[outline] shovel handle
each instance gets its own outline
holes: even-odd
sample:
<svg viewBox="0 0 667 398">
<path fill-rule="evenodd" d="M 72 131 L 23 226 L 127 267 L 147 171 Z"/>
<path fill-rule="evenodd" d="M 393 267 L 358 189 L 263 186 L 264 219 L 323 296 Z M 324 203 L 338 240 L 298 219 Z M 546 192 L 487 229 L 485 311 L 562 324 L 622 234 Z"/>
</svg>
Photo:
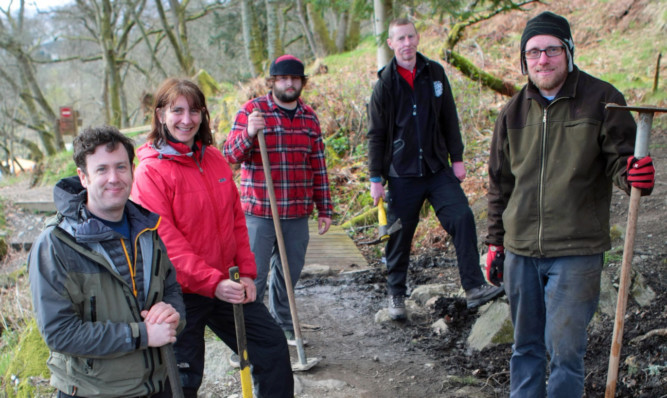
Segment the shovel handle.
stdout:
<svg viewBox="0 0 667 398">
<path fill-rule="evenodd" d="M 605 398 L 613 398 L 615 394 L 623 335 L 624 321 L 631 281 L 631 270 L 637 221 L 640 204 L 641 190 L 632 186 L 631 190 L 625 241 L 624 246 L 617 302 L 608 369 Z M 637 128 L 634 156 L 639 159 L 648 155 L 650 133 L 654 112 L 665 112 L 667 109 L 637 108 L 607 105 L 607 108 L 639 111 L 639 121 Z"/>
</svg>

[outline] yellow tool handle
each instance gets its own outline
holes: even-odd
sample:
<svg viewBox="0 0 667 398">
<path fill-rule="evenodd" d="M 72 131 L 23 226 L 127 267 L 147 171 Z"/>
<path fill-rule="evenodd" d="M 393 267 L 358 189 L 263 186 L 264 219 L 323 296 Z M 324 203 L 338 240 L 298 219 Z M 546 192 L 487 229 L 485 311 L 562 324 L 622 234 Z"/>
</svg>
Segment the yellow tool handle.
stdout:
<svg viewBox="0 0 667 398">
<path fill-rule="evenodd" d="M 387 224 L 387 217 L 383 199 L 380 197 L 378 201 L 378 222 L 380 227 L 388 225 Z"/>
<path fill-rule="evenodd" d="M 246 339 L 245 325 L 242 304 L 233 304 L 237 342 L 237 346 L 241 369 L 240 374 L 242 389 L 242 394 L 243 398 L 253 398 L 252 385 Z M 240 275 L 238 266 L 233 266 L 229 270 L 230 279 L 235 282 L 240 283 Z"/>
</svg>

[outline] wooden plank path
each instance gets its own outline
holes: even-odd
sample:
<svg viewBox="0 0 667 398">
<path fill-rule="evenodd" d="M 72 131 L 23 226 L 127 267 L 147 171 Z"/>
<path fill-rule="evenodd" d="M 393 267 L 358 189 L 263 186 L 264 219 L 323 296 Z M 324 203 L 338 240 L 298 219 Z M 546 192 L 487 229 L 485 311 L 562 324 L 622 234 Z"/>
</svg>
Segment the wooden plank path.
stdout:
<svg viewBox="0 0 667 398">
<path fill-rule="evenodd" d="M 310 239 L 305 261 L 305 267 L 311 269 L 319 267 L 326 267 L 330 269 L 330 273 L 335 274 L 343 272 L 365 270 L 369 268 L 369 265 L 353 241 L 347 234 L 343 228 L 337 225 L 332 225 L 327 233 L 323 235 L 318 234 L 316 221 L 312 220 L 309 223 Z M 17 201 L 16 205 L 30 211 L 50 213 L 55 211 L 55 206 L 52 201 Z M 32 237 L 26 237 L 30 241 L 12 242 L 16 249 L 21 247 L 28 251 L 32 243 Z"/>
<path fill-rule="evenodd" d="M 312 220 L 309 223 L 310 239 L 305 261 L 305 268 L 311 267 L 317 265 L 329 267 L 333 273 L 364 270 L 369 268 L 369 265 L 353 241 L 347 234 L 343 228 L 337 225 L 331 225 L 330 229 L 323 235 L 318 234 L 316 221 Z"/>
</svg>

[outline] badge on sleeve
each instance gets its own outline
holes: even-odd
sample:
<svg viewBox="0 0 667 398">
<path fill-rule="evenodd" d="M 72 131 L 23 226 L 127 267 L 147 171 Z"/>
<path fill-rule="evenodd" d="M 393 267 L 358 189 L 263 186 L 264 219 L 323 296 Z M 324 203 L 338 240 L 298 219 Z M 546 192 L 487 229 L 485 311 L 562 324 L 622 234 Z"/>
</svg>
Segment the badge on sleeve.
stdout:
<svg viewBox="0 0 667 398">
<path fill-rule="evenodd" d="M 443 93 L 443 83 L 440 81 L 434 81 L 434 87 L 435 95 L 436 97 L 440 97 Z"/>
</svg>

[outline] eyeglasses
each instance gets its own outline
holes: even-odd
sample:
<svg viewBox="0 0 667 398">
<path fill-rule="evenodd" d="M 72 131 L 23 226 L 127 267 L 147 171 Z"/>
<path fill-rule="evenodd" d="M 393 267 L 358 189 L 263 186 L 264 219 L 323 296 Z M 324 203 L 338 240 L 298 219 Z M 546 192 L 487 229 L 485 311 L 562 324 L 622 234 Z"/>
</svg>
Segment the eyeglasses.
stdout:
<svg viewBox="0 0 667 398">
<path fill-rule="evenodd" d="M 564 50 L 564 46 L 551 46 L 544 49 L 531 49 L 524 52 L 526 59 L 537 59 L 541 57 L 541 53 L 543 52 L 549 57 L 554 57 L 558 56 L 562 54 Z"/>
</svg>

